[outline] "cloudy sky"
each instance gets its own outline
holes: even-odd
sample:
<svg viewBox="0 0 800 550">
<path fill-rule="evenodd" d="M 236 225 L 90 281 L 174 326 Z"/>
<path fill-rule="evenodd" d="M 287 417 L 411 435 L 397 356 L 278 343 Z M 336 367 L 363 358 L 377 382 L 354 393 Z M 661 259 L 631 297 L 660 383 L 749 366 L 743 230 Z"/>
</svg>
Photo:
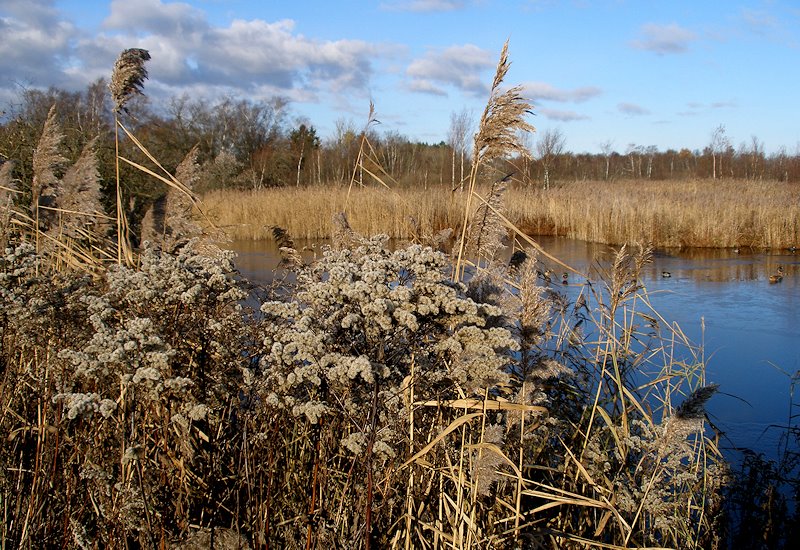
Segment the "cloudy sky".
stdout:
<svg viewBox="0 0 800 550">
<path fill-rule="evenodd" d="M 466 111 L 480 117 L 502 44 L 509 39 L 511 65 L 506 84 L 520 84 L 534 104 L 533 124 L 540 130 L 560 129 L 570 151 L 599 152 L 604 142 L 623 153 L 631 144 L 669 148 L 703 148 L 721 123 L 734 147 L 756 136 L 771 153 L 783 146 L 792 154 L 800 148 L 800 4 L 795 0 L 563 0 L 384 0 L 375 2 L 343 0 L 0 0 L 0 112 L 13 102 L 21 89 L 53 86 L 78 91 L 99 77 L 107 77 L 119 52 L 130 47 L 146 48 L 152 54 L 145 91 L 156 105 L 175 95 L 264 99 L 281 96 L 289 100 L 292 117 L 306 117 L 325 138 L 333 133 L 337 121 L 349 121 L 359 128 L 366 121 L 370 99 L 375 103 L 380 131 L 395 131 L 417 141 L 436 142 L 446 139 L 452 114 Z"/>
</svg>

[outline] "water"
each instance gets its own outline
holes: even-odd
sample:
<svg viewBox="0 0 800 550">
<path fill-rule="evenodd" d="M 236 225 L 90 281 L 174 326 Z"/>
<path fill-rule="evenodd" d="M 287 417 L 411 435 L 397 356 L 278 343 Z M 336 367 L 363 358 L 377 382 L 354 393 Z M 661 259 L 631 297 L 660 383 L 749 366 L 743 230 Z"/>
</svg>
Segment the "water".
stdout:
<svg viewBox="0 0 800 550">
<path fill-rule="evenodd" d="M 711 421 L 728 436 L 720 442 L 725 448 L 742 447 L 762 452 L 769 458 L 777 458 L 781 430 L 774 427 L 788 424 L 790 412 L 791 376 L 800 371 L 800 253 L 693 249 L 658 251 L 644 273 L 644 282 L 655 310 L 668 321 L 677 322 L 691 341 L 704 344 L 707 382 L 720 384 L 720 392 L 714 396 L 707 407 Z M 561 238 L 543 237 L 537 240 L 547 252 L 583 273 L 591 273 L 597 265 L 594 259 L 603 258 L 609 262 L 615 251 L 608 246 Z M 243 276 L 255 282 L 267 280 L 278 263 L 277 248 L 272 240 L 260 241 L 235 241 L 230 247 L 239 254 L 237 265 Z M 571 275 L 569 287 L 556 286 L 573 299 L 583 281 Z M 780 264 L 785 273 L 781 283 L 771 285 L 768 280 Z M 298 243 L 298 247 L 319 247 L 320 243 Z M 315 252 L 308 250 L 303 255 L 309 260 Z M 564 270 L 553 265 L 554 273 L 560 273 Z M 661 276 L 664 270 L 672 275 L 668 278 Z"/>
</svg>

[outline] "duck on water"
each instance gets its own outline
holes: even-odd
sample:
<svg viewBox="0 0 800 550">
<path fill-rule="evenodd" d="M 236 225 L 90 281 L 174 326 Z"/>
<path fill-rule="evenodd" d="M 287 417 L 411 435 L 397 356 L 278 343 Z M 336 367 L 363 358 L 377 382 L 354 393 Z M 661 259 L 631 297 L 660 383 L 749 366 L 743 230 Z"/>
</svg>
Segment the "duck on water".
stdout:
<svg viewBox="0 0 800 550">
<path fill-rule="evenodd" d="M 778 267 L 775 274 L 769 276 L 769 283 L 773 284 L 781 282 L 783 278 L 784 272 L 782 266 L 778 266 Z"/>
</svg>

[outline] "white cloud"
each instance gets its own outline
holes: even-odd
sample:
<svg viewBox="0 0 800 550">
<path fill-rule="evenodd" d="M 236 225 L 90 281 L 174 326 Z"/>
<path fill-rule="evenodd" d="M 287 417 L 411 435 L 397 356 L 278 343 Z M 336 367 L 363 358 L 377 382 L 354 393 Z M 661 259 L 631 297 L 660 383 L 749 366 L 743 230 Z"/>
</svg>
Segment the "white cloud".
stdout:
<svg viewBox="0 0 800 550">
<path fill-rule="evenodd" d="M 139 31 L 176 39 L 183 38 L 206 31 L 208 26 L 204 13 L 188 4 L 176 2 L 166 4 L 159 0 L 138 0 L 134 2 L 127 0 L 112 0 L 110 7 L 110 14 L 103 23 L 104 28 L 126 31 L 134 28 Z"/>
<path fill-rule="evenodd" d="M 542 82 L 528 82 L 523 85 L 524 93 L 529 98 L 534 101 L 541 100 L 546 100 L 558 102 L 573 102 L 577 103 L 589 100 L 602 94 L 602 90 L 596 87 L 589 86 L 576 88 L 571 90 L 558 88 L 550 84 Z"/>
<path fill-rule="evenodd" d="M 439 96 L 447 96 L 447 91 L 427 80 L 421 79 L 416 79 L 411 81 L 407 87 L 410 91 L 424 93 Z"/>
<path fill-rule="evenodd" d="M 59 19 L 51 1 L 23 1 L 11 0 L 0 3 L 0 72 L 3 76 L 3 81 L 23 85 L 36 85 L 41 82 L 58 86 L 66 84 L 65 79 L 60 73 L 60 66 L 71 61 L 70 45 L 79 33 L 71 23 Z"/>
<path fill-rule="evenodd" d="M 748 9 L 742 9 L 741 17 L 746 26 L 753 32 L 759 35 L 766 36 L 779 30 L 780 26 L 776 17 L 768 13 L 760 11 L 756 11 Z"/>
<path fill-rule="evenodd" d="M 639 105 L 633 103 L 624 102 L 617 104 L 617 108 L 621 113 L 632 116 L 639 116 L 646 115 L 650 114 L 650 111 Z"/>
<path fill-rule="evenodd" d="M 582 120 L 589 120 L 591 117 L 569 110 L 560 110 L 543 108 L 534 111 L 542 115 L 546 118 L 552 120 L 567 122 Z"/>
<path fill-rule="evenodd" d="M 440 51 L 428 51 L 423 58 L 413 60 L 405 72 L 410 79 L 409 89 L 430 92 L 435 89 L 444 92 L 443 86 L 452 86 L 464 92 L 475 94 L 482 94 L 487 92 L 488 88 L 482 77 L 482 72 L 495 66 L 495 62 L 490 53 L 476 46 L 470 44 L 461 46 L 453 46 Z"/>
<path fill-rule="evenodd" d="M 437 12 L 452 11 L 460 9 L 464 7 L 464 2 L 455 0 L 401 0 L 399 1 L 382 3 L 380 8 L 390 11 L 430 12 Z"/>
<path fill-rule="evenodd" d="M 660 25 L 650 23 L 642 26 L 640 30 L 641 38 L 631 42 L 631 46 L 635 48 L 654 52 L 660 55 L 668 54 L 683 53 L 688 51 L 689 44 L 697 38 L 695 33 L 676 24 Z"/>
<path fill-rule="evenodd" d="M 3 0 L 0 4 L 0 9 L 14 19 L 27 25 L 45 28 L 50 28 L 55 26 L 59 21 L 59 17 L 58 12 L 55 8 L 53 0 Z"/>
<path fill-rule="evenodd" d="M 57 11 L 52 1 L 5 0 L 0 5 L 0 72 L 10 82 L 21 82 L 34 87 L 56 86 L 78 91 L 99 77 L 109 77 L 116 57 L 126 48 L 137 47 L 148 49 L 152 57 L 146 66 L 149 73 L 148 90 L 180 91 L 227 90 L 232 94 L 252 96 L 271 93 L 300 101 L 311 100 L 326 92 L 339 93 L 346 91 L 366 94 L 373 76 L 373 63 L 395 54 L 393 47 L 356 40 L 325 41 L 308 38 L 296 32 L 294 21 L 235 20 L 224 26 L 211 26 L 204 12 L 186 3 L 157 0 L 113 0 L 109 16 L 103 22 L 104 33 L 92 37 L 81 35 L 64 14 Z"/>
</svg>

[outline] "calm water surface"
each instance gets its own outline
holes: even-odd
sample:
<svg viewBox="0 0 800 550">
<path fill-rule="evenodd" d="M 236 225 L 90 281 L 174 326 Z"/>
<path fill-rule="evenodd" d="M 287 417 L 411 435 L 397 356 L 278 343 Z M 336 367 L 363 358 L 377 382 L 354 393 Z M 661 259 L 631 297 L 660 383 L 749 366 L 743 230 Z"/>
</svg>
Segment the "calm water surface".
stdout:
<svg viewBox="0 0 800 550">
<path fill-rule="evenodd" d="M 646 268 L 644 282 L 655 310 L 668 321 L 678 323 L 685 334 L 695 343 L 704 343 L 707 381 L 720 384 L 720 391 L 711 401 L 708 407 L 711 419 L 731 439 L 721 444 L 726 447 L 740 446 L 757 450 L 772 458 L 777 457 L 780 430 L 773 427 L 788 423 L 790 411 L 791 376 L 800 371 L 800 253 L 720 250 L 695 250 L 657 250 L 651 264 Z M 584 273 L 591 273 L 596 266 L 596 258 L 612 259 L 614 250 L 607 246 L 560 238 L 543 237 L 536 240 L 551 254 Z M 277 251 L 273 241 L 235 241 L 229 247 L 238 253 L 237 265 L 243 276 L 254 282 L 262 282 L 270 278 L 278 263 Z M 557 286 L 573 299 L 580 290 L 582 281 L 573 277 L 568 287 Z M 770 284 L 767 280 L 780 264 L 785 273 L 781 284 Z M 662 271 L 670 271 L 671 277 L 663 278 Z M 306 258 L 313 257 L 313 252 L 305 251 Z M 297 243 L 319 247 L 319 243 Z"/>
</svg>

